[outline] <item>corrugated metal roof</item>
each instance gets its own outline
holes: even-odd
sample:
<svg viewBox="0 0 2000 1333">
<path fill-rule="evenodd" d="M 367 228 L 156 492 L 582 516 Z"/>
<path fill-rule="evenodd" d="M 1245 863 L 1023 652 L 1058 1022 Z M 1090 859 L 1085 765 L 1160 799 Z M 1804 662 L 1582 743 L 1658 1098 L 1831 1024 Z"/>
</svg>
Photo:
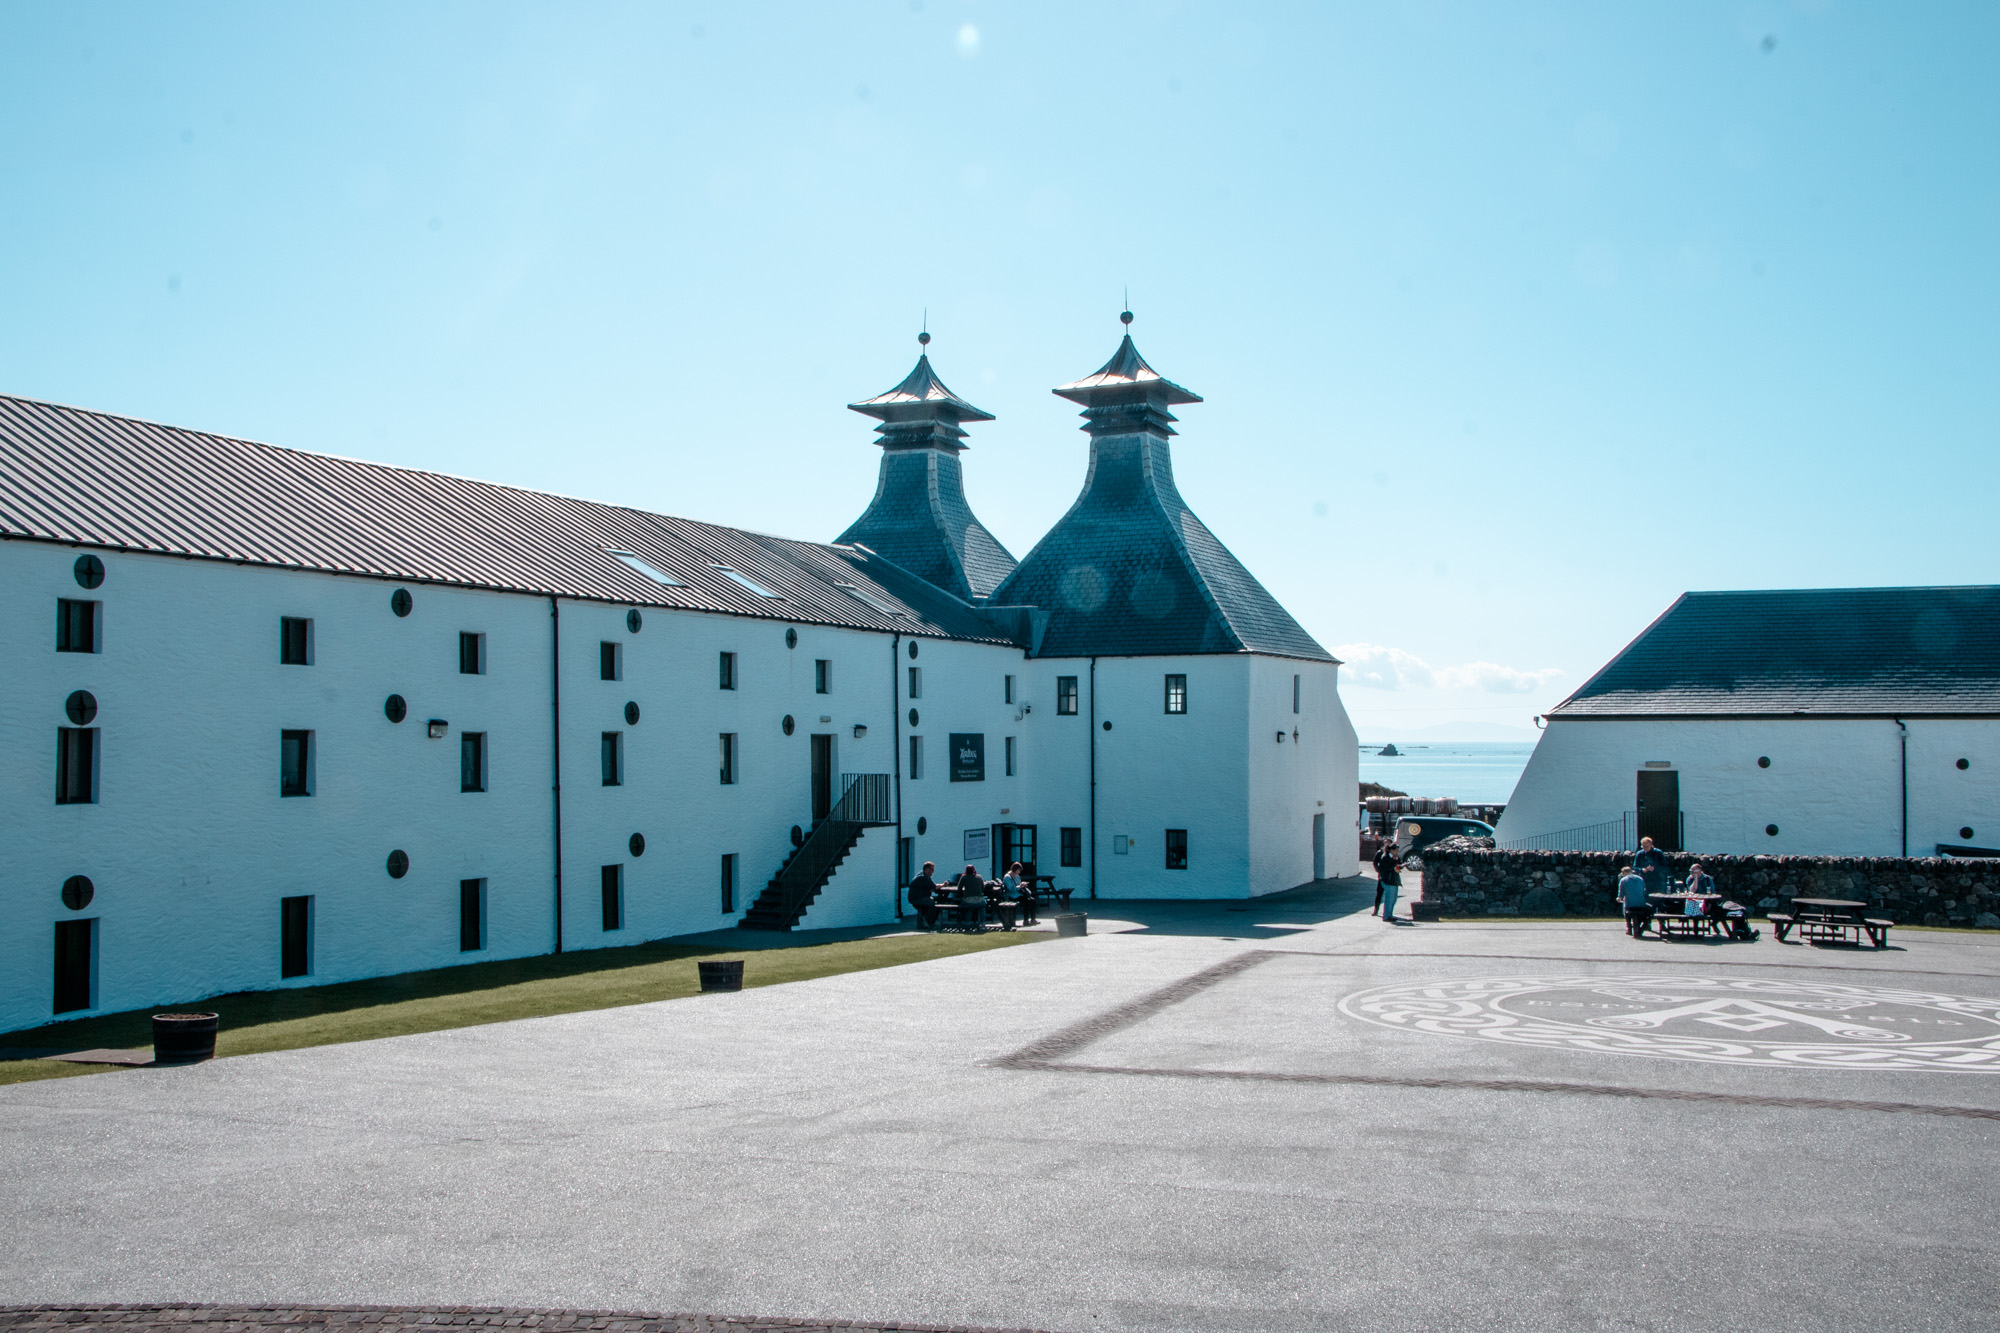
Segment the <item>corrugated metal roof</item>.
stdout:
<svg viewBox="0 0 2000 1333">
<path fill-rule="evenodd" d="M 316 454 L 0 394 L 0 536 L 310 570 L 993 642 L 1010 641 L 977 611 L 870 551 L 786 539 L 637 510 L 418 470 Z M 629 551 L 685 586 L 663 586 L 612 554 Z M 734 570 L 779 596 L 759 596 L 717 566 Z"/>
<path fill-rule="evenodd" d="M 1704 716 L 2000 714 L 2000 586 L 1699 592 L 1685 594 L 1606 666 L 1548 714 L 1552 718 Z"/>
</svg>

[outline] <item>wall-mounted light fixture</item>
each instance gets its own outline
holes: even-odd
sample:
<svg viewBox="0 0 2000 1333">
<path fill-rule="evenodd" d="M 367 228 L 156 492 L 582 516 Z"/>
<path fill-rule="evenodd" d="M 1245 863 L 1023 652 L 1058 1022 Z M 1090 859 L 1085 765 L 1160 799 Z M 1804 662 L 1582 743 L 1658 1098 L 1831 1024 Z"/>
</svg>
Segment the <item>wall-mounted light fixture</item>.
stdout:
<svg viewBox="0 0 2000 1333">
<path fill-rule="evenodd" d="M 859 739 L 866 735 L 868 729 L 865 724 L 855 724 L 852 729 L 852 734 L 854 738 Z"/>
<path fill-rule="evenodd" d="M 819 718 L 820 723 L 825 724 L 830 723 L 832 719 L 831 715 L 821 715 Z"/>
<path fill-rule="evenodd" d="M 448 733 L 449 724 L 446 720 L 433 718 L 428 721 L 427 728 L 427 734 L 430 739 L 443 739 Z"/>
</svg>

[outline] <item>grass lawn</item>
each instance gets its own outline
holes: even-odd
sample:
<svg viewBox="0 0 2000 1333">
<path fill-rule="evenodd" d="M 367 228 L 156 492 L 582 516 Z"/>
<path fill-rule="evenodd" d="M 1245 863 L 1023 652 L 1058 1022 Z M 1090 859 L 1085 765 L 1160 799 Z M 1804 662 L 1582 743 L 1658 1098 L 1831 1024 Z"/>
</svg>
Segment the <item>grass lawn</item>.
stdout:
<svg viewBox="0 0 2000 1333">
<path fill-rule="evenodd" d="M 317 1046 L 679 998 L 699 992 L 696 959 L 742 957 L 745 989 L 1009 947 L 1054 937 L 1040 932 L 991 932 L 981 935 L 910 934 L 803 946 L 730 951 L 665 942 L 473 964 L 317 987 L 236 993 L 177 1005 L 167 1004 L 0 1034 L 0 1047 L 70 1050 L 151 1046 L 150 1015 L 179 1009 L 220 1014 L 219 1057 Z M 49 1060 L 0 1060 L 0 1084 L 115 1070 L 117 1066 L 89 1066 Z"/>
</svg>

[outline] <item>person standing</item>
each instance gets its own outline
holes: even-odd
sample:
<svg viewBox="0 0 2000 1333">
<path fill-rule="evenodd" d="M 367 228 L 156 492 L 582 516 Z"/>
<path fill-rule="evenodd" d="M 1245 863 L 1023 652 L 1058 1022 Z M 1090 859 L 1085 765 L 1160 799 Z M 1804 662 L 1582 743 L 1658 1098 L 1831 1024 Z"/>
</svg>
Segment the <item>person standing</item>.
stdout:
<svg viewBox="0 0 2000 1333">
<path fill-rule="evenodd" d="M 1668 889 L 1667 881 L 1669 862 L 1666 854 L 1656 849 L 1652 837 L 1641 837 L 1640 849 L 1633 862 L 1633 869 L 1645 882 L 1649 894 L 1665 893 Z"/>
<path fill-rule="evenodd" d="M 935 862 L 926 861 L 918 875 L 911 880 L 907 891 L 908 901 L 926 929 L 935 929 L 939 913 L 936 904 L 938 886 L 933 876 Z"/>
<path fill-rule="evenodd" d="M 1400 885 L 1400 860 L 1393 839 L 1384 839 L 1372 861 L 1377 874 L 1378 886 L 1371 915 L 1382 914 L 1386 920 L 1393 913 L 1396 891 Z M 1386 913 L 1382 912 L 1385 894 L 1388 900 L 1390 910 Z"/>
<path fill-rule="evenodd" d="M 1621 867 L 1617 888 L 1617 895 L 1623 905 L 1628 934 L 1634 938 L 1641 938 L 1654 912 L 1647 897 L 1648 890 L 1645 880 L 1636 873 L 1632 865 Z"/>
</svg>

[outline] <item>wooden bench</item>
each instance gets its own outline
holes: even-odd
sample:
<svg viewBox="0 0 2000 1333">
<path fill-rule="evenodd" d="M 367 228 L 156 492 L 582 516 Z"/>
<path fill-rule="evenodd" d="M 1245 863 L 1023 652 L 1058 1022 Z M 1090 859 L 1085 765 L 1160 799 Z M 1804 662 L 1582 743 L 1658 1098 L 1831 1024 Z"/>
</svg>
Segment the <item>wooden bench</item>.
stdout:
<svg viewBox="0 0 2000 1333">
<path fill-rule="evenodd" d="M 1705 915 L 1691 916 L 1683 914 L 1656 912 L 1651 923 L 1658 928 L 1662 938 L 1676 937 L 1696 938 L 1717 933 L 1718 922 Z"/>
<path fill-rule="evenodd" d="M 1767 917 L 1773 928 L 1778 942 L 1784 942 L 1788 934 L 1795 924 L 1795 919 L 1791 914 L 1770 913 Z"/>
<path fill-rule="evenodd" d="M 1887 947 L 1888 933 L 1894 922 L 1884 918 L 1864 918 L 1863 928 L 1878 951 Z"/>
</svg>

